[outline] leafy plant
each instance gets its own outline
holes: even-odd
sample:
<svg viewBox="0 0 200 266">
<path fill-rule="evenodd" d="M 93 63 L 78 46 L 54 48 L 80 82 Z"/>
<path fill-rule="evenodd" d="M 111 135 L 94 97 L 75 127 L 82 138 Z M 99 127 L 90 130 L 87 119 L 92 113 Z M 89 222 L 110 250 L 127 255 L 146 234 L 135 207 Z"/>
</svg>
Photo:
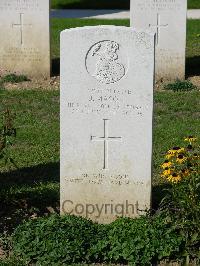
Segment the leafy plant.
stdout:
<svg viewBox="0 0 200 266">
<path fill-rule="evenodd" d="M 160 209 L 153 215 L 148 214 L 135 219 L 125 218 L 121 218 L 108 225 L 99 225 L 85 219 L 73 216 L 64 216 L 54 215 L 49 217 L 36 219 L 26 222 L 18 227 L 14 232 L 12 239 L 13 249 L 14 255 L 23 259 L 28 263 L 36 263 L 36 265 L 42 265 L 53 264 L 58 265 L 78 263 L 113 263 L 145 266 L 153 264 L 165 259 L 168 260 L 178 259 L 188 261 L 199 257 L 200 237 L 200 224 L 199 220 L 200 210 L 199 144 L 195 144 L 197 138 L 190 136 L 184 139 L 188 143 L 183 147 L 175 147 L 167 151 L 165 155 L 165 160 L 162 166 L 162 176 L 168 182 L 172 184 L 167 195 L 161 203 Z"/>
<path fill-rule="evenodd" d="M 139 218 L 135 219 L 125 218 L 121 218 L 117 220 L 107 227 L 107 233 L 105 237 L 98 241 L 96 245 L 92 247 L 92 252 L 90 249 L 90 253 L 97 258 L 103 258 L 103 261 L 111 262 L 116 263 L 121 263 L 133 265 L 151 265 L 156 262 L 164 258 L 168 258 L 172 257 L 179 252 L 183 239 L 182 237 L 178 235 L 175 229 L 163 216 L 159 215 L 155 215 L 154 217 L 148 216 L 143 216 Z"/>
<path fill-rule="evenodd" d="M 16 130 L 13 123 L 14 117 L 13 113 L 12 115 L 9 109 L 7 109 L 3 112 L 2 116 L 0 128 L 0 159 L 4 159 L 6 165 L 9 161 L 10 162 L 14 164 L 13 158 L 12 160 L 9 150 L 10 152 L 10 146 L 12 146 L 13 142 L 12 142 L 14 137 L 15 139 L 16 135 Z"/>
<path fill-rule="evenodd" d="M 175 147 L 166 152 L 164 163 L 161 166 L 163 170 L 162 173 L 162 177 L 172 184 L 172 186 L 167 195 L 163 200 L 161 206 L 162 211 L 173 221 L 177 228 L 180 232 L 185 238 L 186 243 L 184 253 L 185 256 L 196 257 L 199 251 L 197 247 L 200 247 L 200 223 L 199 219 L 200 215 L 200 147 L 197 141 L 197 137 L 190 136 L 184 139 L 188 143 L 183 147 Z"/>
<path fill-rule="evenodd" d="M 170 258 L 180 251 L 183 242 L 183 237 L 179 235 L 174 227 L 165 219 L 159 215 L 152 217 L 141 217 L 137 219 L 123 218 L 117 220 L 113 223 L 109 225 L 99 225 L 82 218 L 71 216 L 62 216 L 54 215 L 48 218 L 41 218 L 27 222 L 17 228 L 13 235 L 13 249 L 15 256 L 18 256 L 28 263 L 36 263 L 40 265 L 54 264 L 59 265 L 84 262 L 91 263 L 100 262 L 123 263 L 134 265 L 151 265 L 152 262 L 158 261 L 164 258 Z"/>
<path fill-rule="evenodd" d="M 18 83 L 26 81 L 29 81 L 29 79 L 24 75 L 9 74 L 7 74 L 9 75 L 7 75 L 3 77 L 2 76 L 1 82 L 5 83 L 7 82 L 14 83 Z"/>
<path fill-rule="evenodd" d="M 4 259 L 1 260 L 0 258 L 0 266 L 27 266 L 27 264 L 25 262 L 18 258 L 11 256 L 11 257 Z"/>
<path fill-rule="evenodd" d="M 0 91 L 5 89 L 4 86 L 4 85 L 1 79 L 0 80 Z"/>
<path fill-rule="evenodd" d="M 50 265 L 60 263 L 59 265 L 85 261 L 87 256 L 87 250 L 92 246 L 95 241 L 96 231 L 96 226 L 92 222 L 82 218 L 71 216 L 64 216 L 54 215 L 49 218 L 43 218 L 30 221 L 19 226 L 15 231 L 13 237 L 13 246 L 14 254 L 21 257 L 28 262 L 37 263 L 40 265 Z"/>
<path fill-rule="evenodd" d="M 196 89 L 197 87 L 192 83 L 188 80 L 185 81 L 177 80 L 173 83 L 170 83 L 166 85 L 164 85 L 164 89 L 169 90 L 171 90 L 175 92 L 178 91 L 190 91 Z"/>
</svg>

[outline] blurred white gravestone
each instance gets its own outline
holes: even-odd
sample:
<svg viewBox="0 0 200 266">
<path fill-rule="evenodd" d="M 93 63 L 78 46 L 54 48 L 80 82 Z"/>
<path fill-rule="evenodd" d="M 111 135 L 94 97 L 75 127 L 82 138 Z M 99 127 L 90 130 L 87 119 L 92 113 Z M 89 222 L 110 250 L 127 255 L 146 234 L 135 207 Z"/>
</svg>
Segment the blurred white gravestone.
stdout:
<svg viewBox="0 0 200 266">
<path fill-rule="evenodd" d="M 80 215 L 102 223 L 108 223 L 120 216 L 136 217 L 150 207 L 151 189 L 151 169 L 152 135 L 153 90 L 154 76 L 154 35 L 146 32 L 139 32 L 127 27 L 100 26 L 96 27 L 88 27 L 65 30 L 61 34 L 61 213 Z"/>
<path fill-rule="evenodd" d="M 186 37 L 186 22 L 187 4 L 187 0 L 142 0 L 131 0 L 131 26 L 136 27 L 140 29 L 149 29 L 156 33 L 156 44 L 155 67 L 155 76 L 157 81 L 162 80 L 168 80 L 185 79 L 185 59 Z"/>
<path fill-rule="evenodd" d="M 1 0 L 0 3 L 0 69 L 27 75 L 31 77 L 46 78 L 50 77 L 50 37 L 49 14 L 49 0 Z"/>
</svg>

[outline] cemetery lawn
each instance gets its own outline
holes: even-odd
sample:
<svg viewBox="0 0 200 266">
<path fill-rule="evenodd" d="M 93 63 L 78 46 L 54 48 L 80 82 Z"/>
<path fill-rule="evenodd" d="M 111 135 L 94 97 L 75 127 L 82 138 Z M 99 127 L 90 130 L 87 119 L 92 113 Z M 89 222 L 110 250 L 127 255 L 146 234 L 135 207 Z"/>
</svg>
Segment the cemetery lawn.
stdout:
<svg viewBox="0 0 200 266">
<path fill-rule="evenodd" d="M 84 26 L 107 25 L 125 26 L 129 26 L 130 24 L 129 20 L 125 19 L 125 20 L 120 19 L 118 20 L 109 20 L 87 19 L 51 19 L 52 30 L 51 45 L 52 50 L 53 64 L 53 70 L 54 74 L 59 74 L 59 65 L 60 43 L 59 36 L 61 31 L 68 28 L 80 27 Z M 200 37 L 199 33 L 200 25 L 200 20 L 187 20 L 187 34 L 186 57 L 186 76 L 200 76 Z"/>
<path fill-rule="evenodd" d="M 6 107 L 16 114 L 15 125 L 17 132 L 16 140 L 10 152 L 10 156 L 14 161 L 17 167 L 9 163 L 6 167 L 2 159 L 0 162 L 0 178 L 1 182 L 0 195 L 0 214 L 1 218 L 0 223 L 0 229 L 3 229 L 5 223 L 7 227 L 15 226 L 24 217 L 34 215 L 43 214 L 48 211 L 46 207 L 50 206 L 53 207 L 58 206 L 59 192 L 59 95 L 58 91 L 44 91 L 40 90 L 20 91 L 8 91 L 0 90 L 0 115 Z M 7 215 L 12 220 L 3 220 Z"/>
<path fill-rule="evenodd" d="M 0 213 L 1 217 L 0 224 L 1 229 L 11 229 L 17 225 L 23 218 L 42 216 L 48 213 L 58 212 L 59 204 L 59 90 L 1 90 L 0 94 L 1 104 L 0 111 L 7 107 L 16 114 L 15 125 L 17 132 L 17 136 L 13 146 L 10 150 L 10 155 L 18 168 L 9 163 L 6 167 L 1 159 L 0 164 L 0 178 L 1 182 L 0 193 L 0 203 L 1 201 Z M 153 196 L 154 206 L 156 206 L 159 200 L 159 196 L 163 185 L 163 180 L 159 177 L 160 165 L 163 161 L 163 154 L 171 147 L 183 144 L 183 138 L 188 135 L 198 136 L 200 129 L 199 117 L 200 111 L 200 107 L 199 102 L 200 92 L 195 90 L 190 92 L 167 92 L 160 91 L 155 92 L 154 129 L 153 154 Z"/>
<path fill-rule="evenodd" d="M 42 216 L 48 213 L 58 212 L 59 202 L 59 90 L 49 90 L 44 86 L 44 90 L 40 89 L 34 90 L 0 90 L 0 114 L 2 114 L 2 110 L 8 107 L 12 112 L 16 113 L 15 124 L 17 132 L 17 136 L 13 146 L 10 151 L 10 155 L 13 159 L 17 167 L 11 164 L 5 166 L 2 160 L 0 160 L 0 178 L 1 182 L 0 193 L 0 214 L 1 218 L 0 223 L 0 233 L 5 229 L 11 230 L 25 218 L 32 217 Z M 183 138 L 188 135 L 194 135 L 199 137 L 200 127 L 199 119 L 200 109 L 199 101 L 200 91 L 183 92 L 157 91 L 155 93 L 154 128 L 153 155 L 153 198 L 154 206 L 156 206 L 162 194 L 161 190 L 164 185 L 159 175 L 159 167 L 162 162 L 164 153 L 171 147 L 183 144 Z M 87 25 L 109 24 L 129 26 L 129 20 L 114 20 L 52 19 L 52 42 L 53 68 L 54 74 L 59 73 L 59 34 L 63 29 L 73 27 L 79 27 Z M 200 75 L 199 70 L 200 55 L 199 36 L 200 20 L 189 20 L 187 28 L 187 75 Z"/>
<path fill-rule="evenodd" d="M 199 0 L 188 0 L 188 9 L 200 9 L 200 4 Z"/>
<path fill-rule="evenodd" d="M 125 26 L 129 27 L 130 23 L 128 19 L 109 20 L 89 19 L 57 19 L 55 18 L 51 20 L 52 32 L 51 42 L 52 48 L 52 55 L 54 59 L 59 57 L 60 52 L 59 47 L 60 47 L 59 38 L 60 32 L 65 29 L 70 28 L 80 27 L 87 26 L 108 25 Z M 199 32 L 200 26 L 200 20 L 194 19 L 187 21 L 187 41 L 186 56 L 187 58 L 196 57 L 200 57 L 200 44 L 199 46 L 200 40 Z"/>
<path fill-rule="evenodd" d="M 63 9 L 109 9 L 129 9 L 130 7 L 130 0 L 105 0 L 96 0 L 98 1 L 90 0 L 52 0 L 52 8 Z M 188 8 L 191 9 L 196 9 L 200 8 L 200 4 L 199 0 L 188 0 Z"/>
</svg>

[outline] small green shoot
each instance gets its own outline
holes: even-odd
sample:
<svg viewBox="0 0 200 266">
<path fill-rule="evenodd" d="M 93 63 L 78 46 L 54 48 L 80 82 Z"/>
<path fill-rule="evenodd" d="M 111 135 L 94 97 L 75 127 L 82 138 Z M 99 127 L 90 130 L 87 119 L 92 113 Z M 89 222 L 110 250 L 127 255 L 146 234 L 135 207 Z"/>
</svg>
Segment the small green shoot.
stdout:
<svg viewBox="0 0 200 266">
<path fill-rule="evenodd" d="M 167 90 L 171 90 L 175 92 L 182 91 L 189 91 L 197 89 L 197 87 L 192 83 L 188 80 L 185 81 L 177 80 L 173 83 L 170 83 L 166 85 L 164 85 L 164 89 Z"/>
<path fill-rule="evenodd" d="M 7 75 L 3 77 L 2 77 L 1 81 L 4 83 L 18 83 L 26 81 L 29 81 L 29 79 L 24 75 L 9 74 L 7 74 L 9 75 Z"/>
</svg>

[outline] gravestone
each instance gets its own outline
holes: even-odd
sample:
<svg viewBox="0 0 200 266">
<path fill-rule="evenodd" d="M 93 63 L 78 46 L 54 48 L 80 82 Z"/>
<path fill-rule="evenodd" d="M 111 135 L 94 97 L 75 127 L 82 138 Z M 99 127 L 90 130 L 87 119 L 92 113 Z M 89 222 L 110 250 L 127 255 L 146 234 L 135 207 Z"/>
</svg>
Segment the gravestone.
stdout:
<svg viewBox="0 0 200 266">
<path fill-rule="evenodd" d="M 154 35 L 144 32 L 136 31 L 127 27 L 100 26 L 96 27 L 88 27 L 65 30 L 61 34 L 61 213 L 68 214 L 80 215 L 102 223 L 109 223 L 119 216 L 125 216 L 136 217 L 150 207 L 151 189 L 151 162 L 152 140 L 152 122 L 154 70 Z"/>
<path fill-rule="evenodd" d="M 186 36 L 186 22 L 187 4 L 187 0 L 131 0 L 131 26 L 142 29 L 149 29 L 156 33 L 156 44 L 155 67 L 155 75 L 157 81 L 162 80 L 168 80 L 185 79 L 185 58 Z"/>
<path fill-rule="evenodd" d="M 27 75 L 31 77 L 46 78 L 50 77 L 50 38 L 49 15 L 49 0 L 1 0 L 0 3 L 0 69 Z"/>
</svg>

